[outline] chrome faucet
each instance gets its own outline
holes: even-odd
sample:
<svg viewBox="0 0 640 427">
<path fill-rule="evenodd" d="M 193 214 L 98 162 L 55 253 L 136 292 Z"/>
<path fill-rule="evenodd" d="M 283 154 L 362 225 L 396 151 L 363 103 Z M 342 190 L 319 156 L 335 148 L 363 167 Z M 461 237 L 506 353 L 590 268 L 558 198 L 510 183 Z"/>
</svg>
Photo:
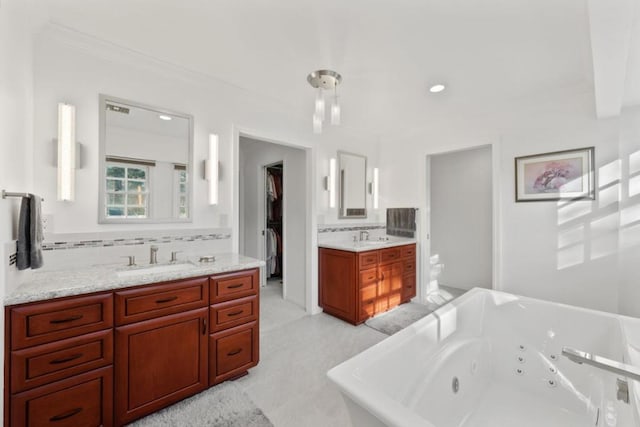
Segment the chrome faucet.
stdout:
<svg viewBox="0 0 640 427">
<path fill-rule="evenodd" d="M 359 239 L 361 241 L 365 240 L 363 237 L 366 236 L 366 240 L 368 240 L 369 240 L 369 232 L 365 230 L 361 230 L 360 232 Z"/>
<path fill-rule="evenodd" d="M 150 248 L 150 264 L 157 264 L 157 258 L 158 246 L 152 245 Z"/>
</svg>

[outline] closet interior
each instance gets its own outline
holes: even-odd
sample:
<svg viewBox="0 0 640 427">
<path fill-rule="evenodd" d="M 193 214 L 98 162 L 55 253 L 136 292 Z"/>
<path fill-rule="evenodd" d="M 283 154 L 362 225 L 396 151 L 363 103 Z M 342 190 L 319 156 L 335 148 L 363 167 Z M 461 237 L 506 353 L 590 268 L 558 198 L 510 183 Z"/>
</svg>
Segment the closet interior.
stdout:
<svg viewBox="0 0 640 427">
<path fill-rule="evenodd" d="M 266 166 L 266 232 L 266 276 L 268 280 L 276 280 L 279 278 L 282 282 L 283 272 L 283 224 L 282 220 L 283 206 L 283 162 Z"/>
</svg>

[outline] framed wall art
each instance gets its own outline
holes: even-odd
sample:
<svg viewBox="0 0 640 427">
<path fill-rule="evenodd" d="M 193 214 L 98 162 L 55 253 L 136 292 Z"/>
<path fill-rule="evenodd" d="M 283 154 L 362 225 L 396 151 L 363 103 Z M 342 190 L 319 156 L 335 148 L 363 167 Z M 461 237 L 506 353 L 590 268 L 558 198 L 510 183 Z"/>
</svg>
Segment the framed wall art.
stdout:
<svg viewBox="0 0 640 427">
<path fill-rule="evenodd" d="M 525 156 L 515 158 L 516 202 L 569 200 L 595 200 L 595 172 L 594 147 L 583 148 Z"/>
</svg>

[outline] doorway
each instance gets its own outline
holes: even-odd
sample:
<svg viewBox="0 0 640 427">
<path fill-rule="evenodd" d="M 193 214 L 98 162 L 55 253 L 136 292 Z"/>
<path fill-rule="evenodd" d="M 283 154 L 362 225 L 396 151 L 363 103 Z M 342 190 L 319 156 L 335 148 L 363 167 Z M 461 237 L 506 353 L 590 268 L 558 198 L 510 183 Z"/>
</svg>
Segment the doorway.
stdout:
<svg viewBox="0 0 640 427">
<path fill-rule="evenodd" d="M 468 149 L 431 155 L 427 156 L 427 195 L 429 235 L 428 282 L 428 299 L 437 302 L 456 297 L 474 287 L 492 288 L 493 280 L 494 253 L 493 211 L 494 205 L 493 188 L 492 149 L 490 145 Z"/>
<path fill-rule="evenodd" d="M 241 135 L 239 142 L 239 252 L 244 255 L 265 261 L 266 266 L 261 273 L 261 284 L 268 292 L 305 308 L 307 295 L 306 283 L 307 269 L 307 216 L 306 212 L 307 166 L 305 150 Z"/>
</svg>

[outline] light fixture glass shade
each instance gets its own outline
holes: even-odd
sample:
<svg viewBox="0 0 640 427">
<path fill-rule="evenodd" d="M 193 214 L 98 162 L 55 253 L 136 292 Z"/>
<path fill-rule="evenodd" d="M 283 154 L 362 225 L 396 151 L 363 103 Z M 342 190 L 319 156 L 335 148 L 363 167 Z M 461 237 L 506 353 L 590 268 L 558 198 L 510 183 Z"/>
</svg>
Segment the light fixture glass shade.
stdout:
<svg viewBox="0 0 640 427">
<path fill-rule="evenodd" d="M 318 134 L 322 133 L 322 119 L 315 112 L 313 115 L 313 133 Z"/>
<path fill-rule="evenodd" d="M 76 149 L 75 120 L 75 106 L 63 103 L 58 103 L 58 143 L 57 192 L 57 199 L 60 201 L 74 201 L 75 185 Z"/>
<path fill-rule="evenodd" d="M 374 167 L 373 172 L 372 193 L 373 205 L 373 209 L 378 209 L 379 205 L 379 169 Z"/>
<path fill-rule="evenodd" d="M 322 121 L 324 121 L 325 111 L 325 101 L 322 87 L 318 87 L 316 94 L 315 107 L 315 115 Z"/>
<path fill-rule="evenodd" d="M 340 125 L 341 119 L 341 110 L 338 98 L 338 96 L 334 96 L 332 101 L 331 110 L 331 124 L 334 125 Z"/>
<path fill-rule="evenodd" d="M 336 202 L 335 186 L 336 174 L 336 158 L 331 158 L 329 162 L 329 180 L 328 184 L 329 194 L 329 207 L 334 209 Z"/>
<path fill-rule="evenodd" d="M 208 201 L 210 205 L 214 205 L 218 203 L 219 192 L 218 173 L 219 156 L 218 149 L 219 142 L 217 134 L 209 134 L 209 149 L 208 158 L 205 164 L 205 175 L 208 182 Z"/>
</svg>

